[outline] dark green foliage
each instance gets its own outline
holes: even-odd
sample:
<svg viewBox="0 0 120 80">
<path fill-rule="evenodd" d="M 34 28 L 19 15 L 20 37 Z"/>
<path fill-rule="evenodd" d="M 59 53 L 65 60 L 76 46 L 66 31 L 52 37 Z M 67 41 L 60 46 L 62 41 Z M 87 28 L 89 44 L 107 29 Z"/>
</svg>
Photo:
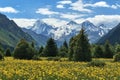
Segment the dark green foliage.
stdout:
<svg viewBox="0 0 120 80">
<path fill-rule="evenodd" d="M 86 65 L 88 66 L 91 67 L 89 66 L 96 67 L 103 67 L 107 64 L 105 62 L 98 60 L 94 60 L 90 62 Z"/>
<path fill-rule="evenodd" d="M 113 52 L 110 45 L 109 41 L 106 41 L 106 42 L 104 46 L 104 57 L 107 58 L 113 58 Z"/>
<path fill-rule="evenodd" d="M 91 61 L 92 59 L 91 55 L 90 46 L 87 36 L 85 33 L 84 29 L 82 28 L 79 34 L 76 36 L 74 38 L 73 44 L 75 44 L 73 48 L 74 51 L 73 58 L 74 61 Z"/>
<path fill-rule="evenodd" d="M 41 56 L 44 56 L 43 52 L 44 48 L 45 47 L 41 46 L 38 53 L 40 57 Z"/>
<path fill-rule="evenodd" d="M 5 53 L 5 56 L 9 57 L 10 55 L 11 57 L 11 52 L 9 48 L 8 48 Z"/>
<path fill-rule="evenodd" d="M 13 53 L 14 58 L 19 59 L 32 59 L 35 54 L 35 52 L 34 48 L 31 47 L 28 43 L 29 42 L 27 42 L 23 39 L 21 39 L 19 43 L 17 45 L 14 51 L 14 55 Z"/>
<path fill-rule="evenodd" d="M 32 40 L 31 47 L 34 48 L 35 48 L 34 42 Z"/>
<path fill-rule="evenodd" d="M 70 61 L 73 60 L 74 47 L 75 44 L 74 39 L 73 37 L 72 37 L 69 42 L 69 50 L 68 54 L 69 52 L 68 56 Z"/>
<path fill-rule="evenodd" d="M 38 55 L 35 55 L 31 58 L 34 60 L 41 60 Z"/>
<path fill-rule="evenodd" d="M 114 53 L 115 52 L 116 53 L 120 52 L 120 44 L 116 44 L 115 47 Z"/>
<path fill-rule="evenodd" d="M 120 52 L 116 53 L 113 57 L 114 61 L 116 62 L 120 61 Z"/>
<path fill-rule="evenodd" d="M 103 58 L 104 57 L 104 53 L 103 50 L 100 45 L 97 45 L 95 48 L 94 57 L 97 58 Z"/>
<path fill-rule="evenodd" d="M 0 60 L 3 60 L 4 58 L 3 54 L 0 50 Z"/>
<path fill-rule="evenodd" d="M 59 56 L 62 57 L 67 57 L 68 55 L 68 45 L 66 41 L 64 41 L 63 45 L 60 47 L 59 52 Z"/>
<path fill-rule="evenodd" d="M 53 40 L 55 39 L 50 38 L 47 42 L 46 46 L 44 50 L 44 56 L 49 57 L 56 57 L 58 54 L 58 49 L 55 41 Z"/>
</svg>

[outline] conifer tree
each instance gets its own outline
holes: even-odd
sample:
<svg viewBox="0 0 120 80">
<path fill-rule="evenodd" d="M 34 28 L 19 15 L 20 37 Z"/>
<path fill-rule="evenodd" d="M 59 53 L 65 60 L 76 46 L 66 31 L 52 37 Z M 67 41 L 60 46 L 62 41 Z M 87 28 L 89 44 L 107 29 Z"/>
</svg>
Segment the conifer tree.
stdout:
<svg viewBox="0 0 120 80">
<path fill-rule="evenodd" d="M 11 52 L 9 48 L 7 48 L 5 54 L 5 55 L 9 57 L 10 55 L 11 57 Z"/>
<path fill-rule="evenodd" d="M 107 58 L 113 58 L 113 52 L 110 45 L 109 41 L 106 41 L 106 42 L 104 46 L 104 57 Z"/>
<path fill-rule="evenodd" d="M 44 55 L 48 57 L 56 57 L 58 54 L 58 49 L 55 41 L 53 40 L 55 39 L 50 38 L 47 42 L 47 43 L 44 50 Z"/>
<path fill-rule="evenodd" d="M 40 56 L 44 56 L 43 53 L 44 48 L 45 47 L 41 46 L 38 53 Z"/>
<path fill-rule="evenodd" d="M 104 57 L 104 53 L 103 50 L 100 45 L 97 45 L 95 48 L 94 57 L 99 58 L 103 58 Z"/>
<path fill-rule="evenodd" d="M 92 58 L 91 57 L 90 45 L 86 34 L 85 35 L 85 30 L 82 28 L 79 34 L 75 37 L 76 39 L 75 38 L 76 42 L 75 40 L 76 44 L 74 53 L 73 58 L 74 61 L 91 61 Z"/>
</svg>

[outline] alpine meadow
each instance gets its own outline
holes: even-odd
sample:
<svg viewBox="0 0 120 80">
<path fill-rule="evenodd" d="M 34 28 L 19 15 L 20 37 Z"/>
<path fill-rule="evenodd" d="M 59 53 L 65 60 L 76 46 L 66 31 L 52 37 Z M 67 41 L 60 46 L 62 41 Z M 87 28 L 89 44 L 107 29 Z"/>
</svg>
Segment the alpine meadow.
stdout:
<svg viewBox="0 0 120 80">
<path fill-rule="evenodd" d="M 0 80 L 120 80 L 120 34 L 120 0 L 62 0 L 54 0 L 56 1 L 48 0 L 19 0 L 21 1 L 16 0 L 12 1 L 0 0 Z"/>
</svg>

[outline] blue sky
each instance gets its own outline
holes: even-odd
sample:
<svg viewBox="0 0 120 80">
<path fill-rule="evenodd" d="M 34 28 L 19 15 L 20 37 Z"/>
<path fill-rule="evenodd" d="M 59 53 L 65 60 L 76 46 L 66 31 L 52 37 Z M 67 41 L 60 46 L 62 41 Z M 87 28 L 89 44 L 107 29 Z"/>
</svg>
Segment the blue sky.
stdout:
<svg viewBox="0 0 120 80">
<path fill-rule="evenodd" d="M 13 19 L 19 26 L 24 27 L 30 26 L 38 19 L 40 19 L 49 24 L 57 26 L 60 26 L 67 23 L 68 22 L 72 20 L 77 21 L 75 22 L 80 23 L 86 20 L 88 20 L 92 22 L 96 25 L 103 23 L 106 25 L 111 27 L 115 25 L 120 22 L 120 0 L 0 0 L 0 13 L 2 13 L 6 15 L 11 19 Z"/>
</svg>

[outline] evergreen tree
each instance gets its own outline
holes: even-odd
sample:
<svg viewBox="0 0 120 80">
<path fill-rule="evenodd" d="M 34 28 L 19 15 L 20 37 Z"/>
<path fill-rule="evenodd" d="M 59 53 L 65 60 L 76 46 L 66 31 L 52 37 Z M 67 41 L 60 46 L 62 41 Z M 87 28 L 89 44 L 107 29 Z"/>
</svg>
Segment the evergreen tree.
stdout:
<svg viewBox="0 0 120 80">
<path fill-rule="evenodd" d="M 21 38 L 20 42 L 19 42 L 14 50 L 14 56 L 13 54 L 14 58 L 19 59 L 33 59 L 31 58 L 35 55 L 35 51 L 34 48 L 30 47 L 32 46 L 30 45 L 29 44 L 26 40 L 22 39 Z"/>
<path fill-rule="evenodd" d="M 79 34 L 77 35 L 75 41 L 76 39 L 75 43 L 76 41 L 75 52 L 74 50 L 73 60 L 76 61 L 91 61 L 92 58 L 91 57 L 90 45 L 86 34 L 85 33 L 84 29 L 82 28 Z"/>
<path fill-rule="evenodd" d="M 107 58 L 113 58 L 113 52 L 110 45 L 109 41 L 106 41 L 106 42 L 104 46 L 104 57 Z"/>
<path fill-rule="evenodd" d="M 66 41 L 64 41 L 63 45 L 60 47 L 59 52 L 59 56 L 63 57 L 67 57 L 68 55 L 68 45 Z"/>
<path fill-rule="evenodd" d="M 32 48 L 35 48 L 33 40 L 31 44 Z"/>
<path fill-rule="evenodd" d="M 5 55 L 9 57 L 10 55 L 11 57 L 11 52 L 9 48 L 7 48 L 5 54 Z"/>
<path fill-rule="evenodd" d="M 43 53 L 44 48 L 45 47 L 41 46 L 38 53 L 39 53 L 40 56 L 44 56 Z"/>
<path fill-rule="evenodd" d="M 67 49 L 68 49 L 68 45 L 66 41 L 66 39 L 63 44 L 63 46 Z"/>
<path fill-rule="evenodd" d="M 69 55 L 68 56 L 70 61 L 73 60 L 74 47 L 75 46 L 74 42 L 74 38 L 72 37 L 69 42 L 69 53 L 68 51 Z"/>
<path fill-rule="evenodd" d="M 46 46 L 44 50 L 44 55 L 48 57 L 54 57 L 58 55 L 58 49 L 55 41 L 53 40 L 55 39 L 50 38 L 47 42 Z"/>
<path fill-rule="evenodd" d="M 94 57 L 99 58 L 103 58 L 104 57 L 104 53 L 103 50 L 100 45 L 97 45 L 95 48 Z"/>
<path fill-rule="evenodd" d="M 120 52 L 120 44 L 116 44 L 115 47 L 114 53 L 115 52 L 116 53 Z"/>
<path fill-rule="evenodd" d="M 2 52 L 0 50 L 0 60 L 3 60 L 4 58 L 4 56 Z"/>
</svg>

